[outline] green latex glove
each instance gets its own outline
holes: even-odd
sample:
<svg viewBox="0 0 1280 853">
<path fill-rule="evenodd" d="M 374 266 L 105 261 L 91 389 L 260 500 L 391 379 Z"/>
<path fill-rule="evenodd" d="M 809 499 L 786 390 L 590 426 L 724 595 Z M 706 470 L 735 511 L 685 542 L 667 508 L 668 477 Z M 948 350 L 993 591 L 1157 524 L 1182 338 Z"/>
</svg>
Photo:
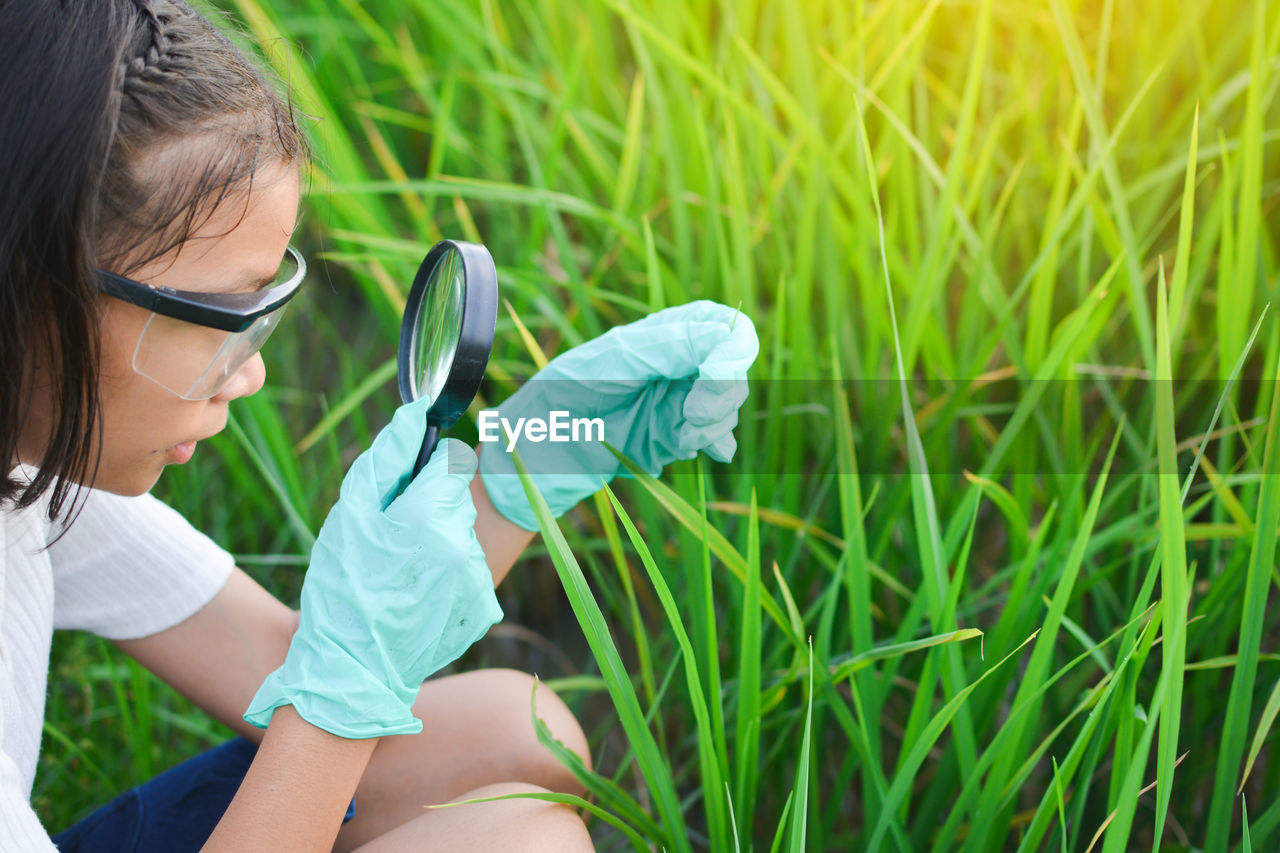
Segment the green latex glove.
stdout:
<svg viewBox="0 0 1280 853">
<path fill-rule="evenodd" d="M 345 738 L 360 738 L 420 732 L 422 724 L 410 711 L 423 680 L 455 659 L 503 616 L 494 593 L 493 579 L 473 529 L 476 513 L 468 486 L 476 470 L 476 454 L 456 439 L 442 439 L 418 477 L 407 483 L 425 431 L 427 399 L 401 407 L 370 448 L 353 463 L 314 546 L 302 590 L 301 619 L 283 665 L 264 681 L 243 717 L 253 725 L 265 728 L 275 708 L 290 703 L 309 723 Z"/>
<path fill-rule="evenodd" d="M 487 434 L 500 440 L 482 447 L 479 468 L 486 490 L 500 514 L 531 532 L 539 529 L 508 452 L 508 435 L 495 421 L 500 417 L 513 426 L 521 418 L 551 420 L 553 411 L 568 412 L 568 418 L 602 418 L 604 438 L 656 477 L 666 464 L 704 452 L 718 461 L 730 461 L 737 447 L 732 431 L 748 392 L 746 374 L 760 348 L 752 321 L 746 315 L 718 303 L 704 300 L 666 309 L 612 330 L 553 359 L 496 410 L 496 416 L 482 413 L 481 438 L 486 438 L 485 420 L 493 427 Z M 626 470 L 601 442 L 581 440 L 559 443 L 518 434 L 514 444 L 555 516 L 561 515 Z"/>
</svg>

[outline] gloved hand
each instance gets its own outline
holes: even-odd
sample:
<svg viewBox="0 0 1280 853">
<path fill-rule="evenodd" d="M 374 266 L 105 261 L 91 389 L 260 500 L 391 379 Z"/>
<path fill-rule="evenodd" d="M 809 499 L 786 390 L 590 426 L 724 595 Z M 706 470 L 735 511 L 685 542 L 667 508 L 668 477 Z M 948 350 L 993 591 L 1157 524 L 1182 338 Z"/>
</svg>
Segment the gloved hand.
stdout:
<svg viewBox="0 0 1280 853">
<path fill-rule="evenodd" d="M 618 327 L 553 359 L 497 409 L 497 417 L 515 425 L 519 418 L 541 418 L 550 422 L 554 411 L 568 412 L 568 418 L 602 418 L 604 438 L 656 477 L 670 461 L 693 458 L 700 449 L 718 461 L 730 461 L 737 447 L 732 431 L 738 420 L 738 410 L 749 394 L 745 375 L 760 349 L 753 323 L 747 316 L 719 303 L 704 300 L 665 309 L 635 322 Z M 614 477 L 627 472 L 599 441 L 535 442 L 518 434 L 514 445 L 555 516 L 562 515 Z M 481 449 L 479 466 L 482 480 L 495 507 L 512 522 L 534 532 L 538 527 L 509 453 L 507 436 L 499 427 L 489 433 L 500 438 Z"/>
<path fill-rule="evenodd" d="M 343 737 L 356 738 L 419 732 L 423 724 L 410 711 L 423 680 L 455 659 L 502 617 L 490 571 L 473 529 L 476 512 L 468 487 L 477 467 L 475 453 L 456 439 L 442 439 L 418 477 L 408 482 L 425 430 L 428 399 L 401 407 L 370 448 L 352 464 L 314 546 L 302 589 L 301 620 L 282 666 L 264 681 L 243 717 L 253 725 L 265 728 L 275 708 L 289 703 L 311 724 Z"/>
</svg>

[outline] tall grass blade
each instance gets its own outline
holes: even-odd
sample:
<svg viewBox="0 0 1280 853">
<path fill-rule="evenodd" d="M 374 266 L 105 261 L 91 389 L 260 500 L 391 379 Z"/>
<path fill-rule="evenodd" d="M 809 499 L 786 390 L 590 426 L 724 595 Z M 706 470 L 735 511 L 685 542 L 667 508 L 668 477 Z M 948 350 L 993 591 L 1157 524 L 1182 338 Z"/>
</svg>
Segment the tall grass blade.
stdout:
<svg viewBox="0 0 1280 853">
<path fill-rule="evenodd" d="M 679 647 L 686 676 L 686 683 L 695 719 L 703 791 L 719 791 L 724 783 L 715 747 L 716 739 L 712 731 L 711 718 L 694 650 L 684 627 L 682 615 L 673 595 L 637 528 L 610 488 L 606 485 L 604 490 L 644 566 L 666 615 Z M 707 813 L 708 831 L 716 846 L 726 846 L 732 829 L 724 810 L 724 802 L 717 796 L 710 796 L 703 801 Z M 718 655 L 718 649 L 711 649 L 712 653 Z"/>
<path fill-rule="evenodd" d="M 1209 822 L 1207 826 L 1205 850 L 1217 853 L 1226 849 L 1237 776 L 1245 747 L 1246 728 L 1250 717 L 1267 604 L 1276 557 L 1276 531 L 1280 521 L 1280 394 L 1273 394 L 1264 447 L 1261 484 L 1258 493 L 1254 528 L 1241 605 L 1237 664 L 1234 668 L 1224 716 L 1222 736 L 1218 751 Z M 1272 382 L 1280 382 L 1280 368 Z"/>
<path fill-rule="evenodd" d="M 531 715 L 537 739 L 564 766 L 569 769 L 593 798 L 621 813 L 619 817 L 627 820 L 646 838 L 659 838 L 663 832 L 634 799 L 612 780 L 588 769 L 583 759 L 554 737 L 550 727 L 537 715 L 536 697 L 538 686 L 543 683 L 535 677 L 531 695 Z"/>
<path fill-rule="evenodd" d="M 812 650 L 809 652 L 809 688 L 804 729 L 801 741 L 796 773 L 794 809 L 791 816 L 791 828 L 788 838 L 788 853 L 806 853 L 806 835 L 808 824 L 810 781 L 810 768 L 812 744 L 813 695 L 814 691 Z"/>
<path fill-rule="evenodd" d="M 735 722 L 735 761 L 737 768 L 735 779 L 736 800 L 747 815 L 753 814 L 760 770 L 758 765 L 761 718 L 761 671 L 762 651 L 761 628 L 761 573 L 758 534 L 757 506 L 753 489 L 748 531 L 750 539 L 747 558 L 747 576 L 745 580 L 740 618 L 738 653 L 737 711 Z"/>
<path fill-rule="evenodd" d="M 1248 755 L 1247 761 L 1236 793 L 1238 797 L 1242 793 L 1252 771 L 1256 760 L 1259 754 L 1280 710 L 1280 681 L 1278 681 L 1264 706 Z"/>
<path fill-rule="evenodd" d="M 1162 646 L 1162 677 L 1167 679 L 1157 758 L 1157 801 L 1155 827 L 1155 843 L 1158 848 L 1162 836 L 1173 786 L 1181 719 L 1187 624 L 1190 590 L 1188 581 L 1184 521 L 1174 427 L 1173 379 L 1171 361 L 1171 325 L 1164 277 L 1161 269 L 1157 294 L 1156 426 L 1159 455 L 1160 540 L 1162 561 L 1161 596 L 1164 609 L 1164 636 Z"/>
<path fill-rule="evenodd" d="M 871 835 L 868 850 L 874 851 L 879 850 L 890 821 L 914 780 L 917 772 L 945 727 L 949 725 L 959 708 L 979 685 L 1020 652 L 1024 646 L 1036 637 L 1033 633 L 1020 645 L 949 700 L 930 720 L 904 760 L 884 800 L 884 808 L 878 817 Z"/>
<path fill-rule="evenodd" d="M 519 454 L 514 452 L 513 459 L 552 559 L 571 604 L 608 686 L 640 771 L 652 793 L 665 836 L 662 842 L 672 850 L 691 851 L 682 810 L 676 792 L 670 768 L 644 720 L 630 676 L 614 644 L 604 617 L 569 546 L 542 496 L 533 483 Z"/>
</svg>

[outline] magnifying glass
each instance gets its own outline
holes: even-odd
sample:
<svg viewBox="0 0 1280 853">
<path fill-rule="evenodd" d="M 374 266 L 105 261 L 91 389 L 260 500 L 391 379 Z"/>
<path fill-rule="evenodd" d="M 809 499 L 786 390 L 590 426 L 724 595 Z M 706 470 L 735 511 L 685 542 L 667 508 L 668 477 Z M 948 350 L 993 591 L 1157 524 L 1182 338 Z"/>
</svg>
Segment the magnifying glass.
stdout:
<svg viewBox="0 0 1280 853">
<path fill-rule="evenodd" d="M 427 412 L 428 427 L 413 472 L 415 477 L 429 460 L 443 430 L 449 429 L 466 411 L 479 388 L 491 352 L 497 316 L 497 273 L 492 257 L 484 245 L 448 240 L 433 245 L 418 269 L 406 303 L 398 347 L 398 377 L 401 400 L 406 404 L 426 397 L 434 401 Z"/>
</svg>

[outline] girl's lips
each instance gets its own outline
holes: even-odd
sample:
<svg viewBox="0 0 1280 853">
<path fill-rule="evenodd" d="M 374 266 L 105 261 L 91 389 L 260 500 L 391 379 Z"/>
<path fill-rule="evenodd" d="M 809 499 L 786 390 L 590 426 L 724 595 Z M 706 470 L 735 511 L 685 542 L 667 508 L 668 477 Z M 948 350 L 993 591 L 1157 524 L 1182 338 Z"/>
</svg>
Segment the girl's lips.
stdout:
<svg viewBox="0 0 1280 853">
<path fill-rule="evenodd" d="M 197 446 L 197 442 L 193 440 L 175 445 L 166 451 L 170 458 L 179 464 L 185 463 L 191 459 Z"/>
</svg>

